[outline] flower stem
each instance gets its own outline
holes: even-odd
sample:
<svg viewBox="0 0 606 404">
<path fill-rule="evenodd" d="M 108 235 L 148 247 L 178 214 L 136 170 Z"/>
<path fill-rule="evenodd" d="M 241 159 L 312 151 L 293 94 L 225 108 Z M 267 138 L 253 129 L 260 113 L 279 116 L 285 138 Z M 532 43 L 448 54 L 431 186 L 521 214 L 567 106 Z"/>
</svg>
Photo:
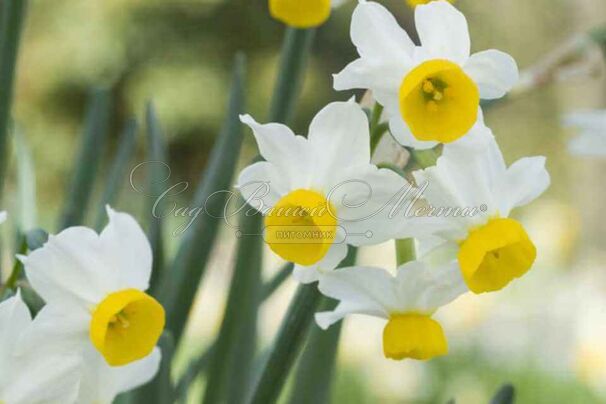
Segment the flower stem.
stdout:
<svg viewBox="0 0 606 404">
<path fill-rule="evenodd" d="M 380 104 L 376 102 L 371 114 L 370 123 L 370 144 L 371 156 L 372 156 L 384 134 L 388 129 L 388 123 L 381 123 L 380 120 L 384 107 Z"/>
</svg>

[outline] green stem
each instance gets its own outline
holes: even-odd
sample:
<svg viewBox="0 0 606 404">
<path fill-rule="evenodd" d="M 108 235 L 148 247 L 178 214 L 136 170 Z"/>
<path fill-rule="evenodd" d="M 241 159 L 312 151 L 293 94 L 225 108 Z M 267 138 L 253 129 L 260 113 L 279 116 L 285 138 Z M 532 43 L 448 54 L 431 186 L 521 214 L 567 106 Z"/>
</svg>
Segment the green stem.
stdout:
<svg viewBox="0 0 606 404">
<path fill-rule="evenodd" d="M 419 150 L 413 149 L 409 149 L 410 154 L 413 161 L 421 168 L 425 168 L 430 167 L 435 165 L 440 154 L 435 149 Z"/>
<path fill-rule="evenodd" d="M 274 343 L 268 359 L 265 365 L 260 379 L 249 402 L 253 404 L 270 404 L 276 402 L 283 387 L 289 371 L 302 347 L 313 319 L 316 310 L 323 297 L 313 284 L 299 286 L 286 314 L 277 337 Z"/>
<path fill-rule="evenodd" d="M 383 136 L 388 129 L 388 123 L 381 123 L 380 119 L 384 109 L 382 105 L 376 102 L 371 114 L 370 123 L 370 144 L 371 156 L 373 155 L 375 150 Z"/>
<path fill-rule="evenodd" d="M 293 113 L 295 104 L 302 86 L 303 80 L 303 76 L 315 34 L 315 29 L 304 30 L 293 28 L 287 28 L 282 46 L 279 73 L 270 108 L 269 119 L 270 122 L 276 122 L 287 123 L 290 119 Z"/>
<path fill-rule="evenodd" d="M 6 169 L 8 141 L 7 141 L 13 97 L 16 65 L 21 34 L 27 6 L 27 0 L 4 0 L 2 6 L 1 19 L 0 68 L 0 195 L 2 195 L 5 173 Z"/>
<path fill-rule="evenodd" d="M 23 269 L 23 264 L 19 260 L 15 260 L 11 273 L 8 278 L 6 283 L 0 286 L 0 298 L 2 298 L 8 290 L 15 290 L 17 283 L 21 276 Z M 25 236 L 19 237 L 20 241 L 19 254 L 25 254 L 27 251 L 27 240 Z"/>
<path fill-rule="evenodd" d="M 399 266 L 416 259 L 416 253 L 415 240 L 412 238 L 405 239 L 396 239 L 396 257 L 397 265 Z"/>
<path fill-rule="evenodd" d="M 290 404 L 305 404 L 310 403 L 321 404 L 330 402 L 331 388 L 337 361 L 338 346 L 343 322 L 338 322 L 327 330 L 323 330 L 316 326 L 312 328 L 308 342 L 298 364 L 294 380 L 294 387 L 290 396 Z M 357 248 L 351 247 L 346 258 L 341 263 L 340 267 L 348 267 L 355 264 Z M 333 311 L 339 302 L 324 297 L 319 311 Z"/>
</svg>

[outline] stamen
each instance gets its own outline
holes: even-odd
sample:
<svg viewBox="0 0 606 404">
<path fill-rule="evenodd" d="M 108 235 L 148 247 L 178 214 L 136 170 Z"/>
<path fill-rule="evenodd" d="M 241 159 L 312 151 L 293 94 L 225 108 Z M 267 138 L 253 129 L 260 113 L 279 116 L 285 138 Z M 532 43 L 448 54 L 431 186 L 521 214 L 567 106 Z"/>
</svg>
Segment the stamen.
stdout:
<svg viewBox="0 0 606 404">
<path fill-rule="evenodd" d="M 435 91 L 433 94 L 433 98 L 435 101 L 439 101 L 443 99 L 443 93 L 438 91 Z"/>
<path fill-rule="evenodd" d="M 433 84 L 430 80 L 425 80 L 423 84 L 423 91 L 428 94 L 432 94 L 435 90 L 435 88 Z"/>
</svg>

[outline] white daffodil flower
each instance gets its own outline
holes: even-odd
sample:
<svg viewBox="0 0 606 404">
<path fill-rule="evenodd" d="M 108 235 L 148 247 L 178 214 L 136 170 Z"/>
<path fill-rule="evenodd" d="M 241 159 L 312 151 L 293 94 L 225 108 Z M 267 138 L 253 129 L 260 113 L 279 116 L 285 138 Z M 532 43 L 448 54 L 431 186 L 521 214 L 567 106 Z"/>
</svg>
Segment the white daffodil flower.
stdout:
<svg viewBox="0 0 606 404">
<path fill-rule="evenodd" d="M 580 135 L 569 142 L 569 148 L 570 152 L 577 155 L 590 156 L 606 156 L 606 110 L 595 110 L 591 111 L 580 111 L 568 114 L 564 119 L 564 125 L 575 128 L 580 130 Z"/>
<path fill-rule="evenodd" d="M 360 1 L 352 17 L 351 37 L 360 57 L 334 77 L 334 89 L 341 90 L 362 88 L 372 90 L 375 97 L 384 107 L 389 117 L 390 129 L 395 138 L 403 145 L 421 149 L 431 148 L 438 143 L 450 143 L 464 136 L 474 125 L 478 119 L 481 99 L 494 99 L 502 97 L 510 90 L 519 77 L 517 65 L 512 57 L 498 50 L 487 50 L 470 55 L 470 41 L 467 22 L 463 14 L 448 2 L 436 1 L 415 8 L 415 21 L 421 45 L 416 47 L 405 31 L 398 25 L 394 16 L 379 3 Z"/>
<path fill-rule="evenodd" d="M 47 303 L 35 319 L 37 332 L 27 336 L 31 339 L 58 336 L 65 341 L 70 350 L 84 354 L 89 350 L 95 350 L 110 367 L 130 365 L 142 375 L 131 374 L 130 370 L 124 369 L 135 381 L 148 376 L 154 361 L 145 361 L 150 367 L 134 366 L 152 353 L 165 325 L 165 311 L 155 299 L 144 292 L 148 288 L 152 265 L 152 252 L 146 236 L 135 220 L 128 214 L 115 212 L 108 207 L 109 223 L 100 234 L 86 227 L 73 227 L 51 236 L 46 244 L 29 255 L 19 257 L 24 264 L 26 276 L 34 289 Z M 91 366 L 98 368 L 97 361 L 92 361 Z M 124 385 L 132 383 L 124 379 Z"/>
<path fill-rule="evenodd" d="M 22 344 L 22 335 L 27 331 L 38 332 L 32 325 L 32 319 L 29 311 L 18 291 L 17 295 L 0 303 L 0 403 L 7 404 L 57 404 L 74 403 L 77 395 L 80 378 L 79 370 L 80 360 L 76 354 L 63 352 L 62 348 L 56 349 L 62 345 L 62 341 L 46 337 L 43 344 Z"/>
<path fill-rule="evenodd" d="M 306 283 L 317 281 L 318 271 L 333 270 L 347 254 L 347 244 L 358 246 L 377 243 L 412 232 L 409 221 L 401 218 L 390 218 L 388 205 L 394 202 L 399 190 L 411 186 L 401 177 L 389 169 L 379 169 L 370 163 L 369 126 L 367 118 L 360 106 L 351 101 L 331 103 L 318 113 L 311 123 L 308 138 L 295 135 L 287 126 L 275 123 L 260 125 L 247 115 L 240 119 L 252 129 L 261 154 L 266 161 L 253 164 L 242 171 L 238 180 L 238 187 L 247 203 L 265 215 L 265 240 L 277 255 L 296 264 L 294 273 L 298 281 Z"/>
<path fill-rule="evenodd" d="M 508 217 L 514 208 L 528 204 L 542 194 L 550 185 L 550 177 L 545 168 L 545 157 L 522 158 L 508 167 L 490 129 L 479 122 L 465 139 L 453 144 L 445 145 L 442 156 L 438 158 L 436 166 L 413 172 L 413 176 L 420 187 L 427 185 L 423 195 L 430 205 L 421 208 L 416 214 L 435 216 L 443 221 L 444 228 L 430 238 L 420 237 L 420 247 L 425 259 L 442 261 L 456 259 L 468 288 L 476 293 L 500 290 L 515 278 L 522 276 L 530 269 L 536 257 L 536 249 L 521 223 Z"/>
<path fill-rule="evenodd" d="M 310 28 L 318 26 L 324 23 L 330 16 L 331 10 L 343 4 L 349 0 L 307 0 L 303 1 L 299 0 L 269 0 L 269 7 L 271 16 L 277 20 L 296 28 Z"/>
<path fill-rule="evenodd" d="M 409 358 L 424 360 L 446 354 L 448 350 L 446 338 L 440 324 L 431 317 L 437 309 L 451 302 L 467 290 L 456 264 L 452 263 L 436 268 L 428 268 L 420 261 L 413 261 L 399 267 L 396 276 L 381 268 L 357 267 L 344 268 L 324 274 L 320 278 L 319 289 L 323 294 L 340 301 L 334 311 L 317 313 L 315 317 L 318 325 L 325 329 L 350 314 L 362 314 L 388 319 L 383 334 L 383 348 L 385 357 L 398 360 Z"/>
</svg>

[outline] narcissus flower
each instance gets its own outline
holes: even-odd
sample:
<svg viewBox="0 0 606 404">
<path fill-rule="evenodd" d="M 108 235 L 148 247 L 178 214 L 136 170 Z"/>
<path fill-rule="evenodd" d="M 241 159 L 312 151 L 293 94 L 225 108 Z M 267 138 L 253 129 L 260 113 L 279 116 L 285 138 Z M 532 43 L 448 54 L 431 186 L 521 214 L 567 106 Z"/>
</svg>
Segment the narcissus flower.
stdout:
<svg viewBox="0 0 606 404">
<path fill-rule="evenodd" d="M 427 184 L 424 196 L 431 206 L 424 213 L 442 217 L 444 228 L 430 240 L 420 238 L 426 260 L 457 260 L 466 283 L 470 290 L 476 293 L 500 290 L 513 280 L 525 274 L 532 266 L 536 257 L 536 248 L 521 223 L 508 217 L 512 209 L 529 203 L 543 193 L 550 184 L 550 177 L 545 168 L 545 157 L 522 158 L 508 168 L 492 134 L 482 123 L 478 123 L 465 140 L 445 146 L 436 166 L 413 172 L 417 184 Z"/>
<path fill-rule="evenodd" d="M 606 156 L 606 110 L 594 110 L 592 111 L 580 111 L 569 114 L 564 118 L 564 124 L 580 130 L 580 135 L 569 142 L 569 147 L 570 152 L 577 155 L 592 156 Z"/>
<path fill-rule="evenodd" d="M 454 6 L 444 1 L 435 1 L 415 8 L 416 27 L 421 41 L 421 46 L 416 46 L 388 10 L 378 3 L 361 1 L 354 12 L 351 25 L 351 38 L 361 56 L 334 77 L 334 89 L 341 90 L 361 88 L 372 90 L 375 97 L 384 107 L 389 119 L 391 132 L 401 144 L 421 149 L 433 147 L 438 143 L 450 143 L 464 136 L 478 120 L 480 99 L 495 99 L 504 96 L 518 79 L 517 65 L 511 56 L 496 50 L 489 50 L 470 55 L 470 42 L 466 18 Z"/>
<path fill-rule="evenodd" d="M 49 338 L 44 338 L 44 343 L 38 344 L 23 344 L 23 334 L 29 330 L 34 332 L 30 313 L 18 291 L 17 295 L 0 303 L 0 403 L 7 404 L 62 404 L 75 402 L 80 378 L 79 370 L 80 360 L 78 356 L 55 348 L 62 346 L 62 341 Z"/>
<path fill-rule="evenodd" d="M 121 366 L 133 363 L 146 357 L 152 353 L 165 326 L 165 315 L 163 307 L 152 297 L 144 292 L 148 288 L 152 264 L 152 252 L 146 236 L 135 220 L 127 214 L 115 212 L 108 207 L 109 225 L 99 234 L 87 227 L 71 227 L 50 238 L 46 244 L 26 257 L 21 256 L 27 277 L 35 291 L 45 300 L 46 304 L 36 318 L 37 328 L 43 330 L 43 335 L 61 334 L 65 340 L 70 340 L 74 352 L 84 352 L 88 349 L 93 349 L 101 355 L 109 366 Z"/>
<path fill-rule="evenodd" d="M 266 161 L 256 163 L 243 170 L 238 181 L 238 188 L 247 202 L 265 215 L 265 240 L 273 251 L 284 259 L 295 263 L 295 277 L 302 282 L 317 281 L 318 271 L 334 269 L 347 254 L 347 245 L 375 244 L 406 233 L 407 220 L 388 218 L 389 203 L 397 203 L 393 199 L 401 188 L 406 188 L 410 185 L 395 172 L 387 169 L 379 169 L 370 163 L 369 126 L 366 115 L 358 105 L 351 101 L 330 103 L 312 120 L 308 138 L 297 136 L 286 126 L 274 123 L 260 125 L 247 115 L 240 119 L 253 130 L 260 152 Z"/>
<path fill-rule="evenodd" d="M 320 277 L 319 290 L 325 295 L 340 301 L 334 311 L 316 313 L 316 322 L 321 328 L 325 329 L 350 314 L 364 314 L 384 318 L 388 320 L 383 333 L 383 348 L 385 357 L 398 360 L 408 358 L 424 360 L 447 354 L 448 349 L 447 342 L 441 325 L 431 317 L 438 308 L 447 304 L 467 291 L 456 264 L 452 263 L 438 268 L 429 268 L 419 261 L 414 261 L 405 264 L 398 268 L 396 277 L 384 269 L 363 267 L 355 267 L 345 268 L 324 274 Z"/>
<path fill-rule="evenodd" d="M 269 0 L 269 9 L 272 17 L 290 26 L 298 28 L 309 28 L 318 26 L 324 23 L 329 17 L 331 13 L 331 9 L 337 7 L 348 0 L 307 0 L 303 1 L 299 0 Z"/>
</svg>

